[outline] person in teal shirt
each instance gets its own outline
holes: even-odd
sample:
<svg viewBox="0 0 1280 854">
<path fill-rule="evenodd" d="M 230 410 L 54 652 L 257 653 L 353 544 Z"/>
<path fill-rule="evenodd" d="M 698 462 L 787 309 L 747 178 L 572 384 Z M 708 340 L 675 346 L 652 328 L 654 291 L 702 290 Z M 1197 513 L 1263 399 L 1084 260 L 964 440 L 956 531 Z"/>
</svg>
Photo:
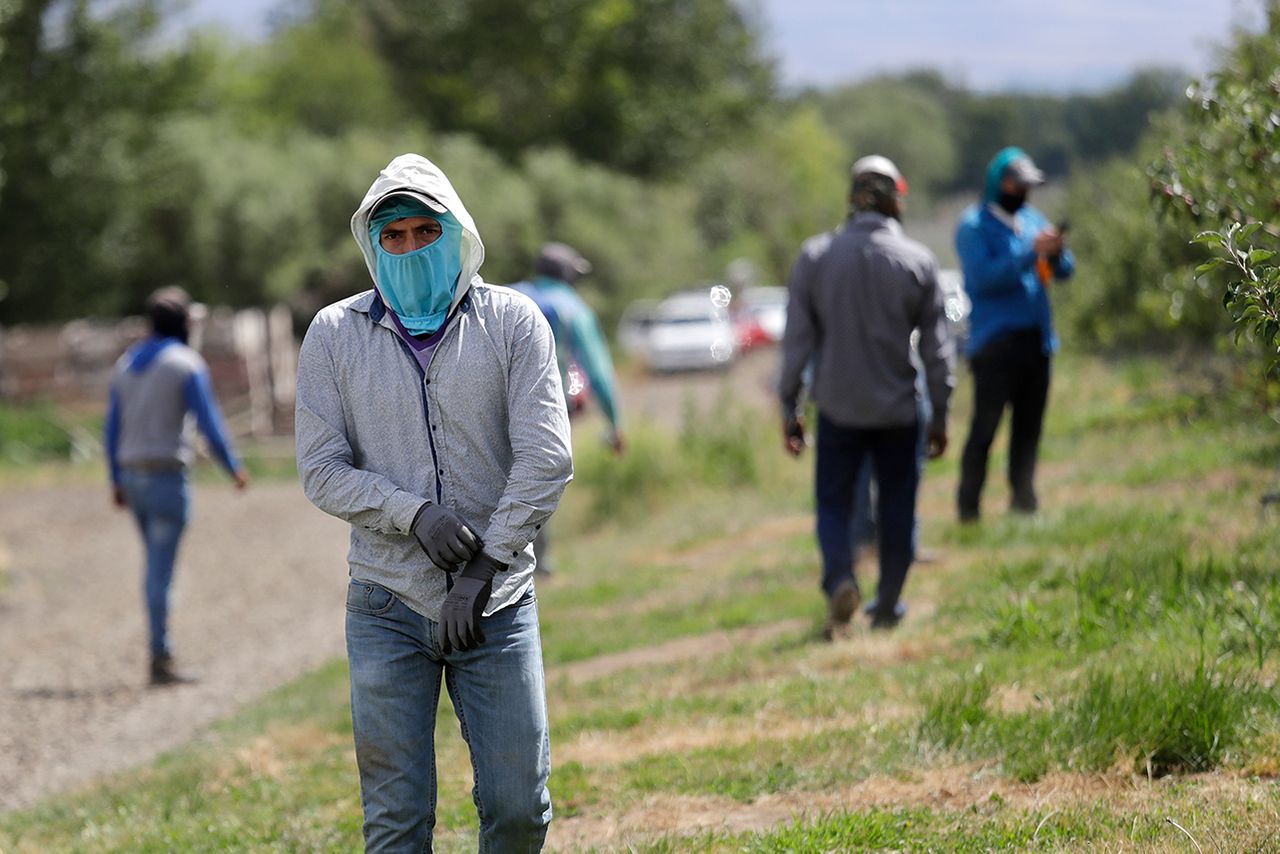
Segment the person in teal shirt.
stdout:
<svg viewBox="0 0 1280 854">
<path fill-rule="evenodd" d="M 592 264 L 573 247 L 559 242 L 549 242 L 542 247 L 536 260 L 532 279 L 513 284 L 512 288 L 531 298 L 548 321 L 553 333 L 567 406 L 573 416 L 572 399 L 585 387 L 598 404 L 609 425 L 606 441 L 616 454 L 624 450 L 614 369 L 607 345 L 594 312 L 579 295 L 574 287 L 579 278 L 592 272 Z M 535 542 L 536 572 L 544 577 L 551 573 L 547 528 L 545 524 Z"/>
</svg>

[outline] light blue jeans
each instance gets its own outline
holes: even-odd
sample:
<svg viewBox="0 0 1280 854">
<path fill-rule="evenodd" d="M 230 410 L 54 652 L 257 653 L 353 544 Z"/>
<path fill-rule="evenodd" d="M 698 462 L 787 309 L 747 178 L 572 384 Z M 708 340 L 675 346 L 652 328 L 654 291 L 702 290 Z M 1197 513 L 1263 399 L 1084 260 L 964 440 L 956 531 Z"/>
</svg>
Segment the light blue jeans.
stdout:
<svg viewBox="0 0 1280 854">
<path fill-rule="evenodd" d="M 179 543 L 189 517 L 189 490 L 187 473 L 183 470 L 163 471 L 146 471 L 125 468 L 121 473 L 121 487 L 141 533 L 145 554 L 144 596 L 148 614 L 150 650 L 153 657 L 170 654 L 167 628 L 170 590 Z"/>
<path fill-rule="evenodd" d="M 348 588 L 346 629 L 354 736 L 364 815 L 366 852 L 430 852 L 438 799 L 434 739 L 441 681 L 445 682 L 470 753 L 475 782 L 472 794 L 479 815 L 479 852 L 540 852 L 552 814 L 549 790 L 550 756 L 537 604 L 532 588 L 517 602 L 481 620 L 485 642 L 472 651 L 441 653 L 438 624 L 414 612 L 382 586 L 353 579 Z"/>
</svg>

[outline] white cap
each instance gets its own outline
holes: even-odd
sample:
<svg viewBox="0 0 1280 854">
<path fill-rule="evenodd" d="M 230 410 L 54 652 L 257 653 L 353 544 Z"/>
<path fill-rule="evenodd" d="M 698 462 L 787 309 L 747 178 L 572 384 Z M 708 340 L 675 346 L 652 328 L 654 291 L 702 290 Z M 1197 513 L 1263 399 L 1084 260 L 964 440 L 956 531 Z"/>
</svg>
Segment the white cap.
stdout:
<svg viewBox="0 0 1280 854">
<path fill-rule="evenodd" d="M 905 179 L 892 161 L 881 155 L 867 155 L 854 162 L 851 171 L 853 180 L 865 174 L 874 174 L 887 177 L 894 181 L 899 194 L 906 195 L 908 187 Z"/>
</svg>

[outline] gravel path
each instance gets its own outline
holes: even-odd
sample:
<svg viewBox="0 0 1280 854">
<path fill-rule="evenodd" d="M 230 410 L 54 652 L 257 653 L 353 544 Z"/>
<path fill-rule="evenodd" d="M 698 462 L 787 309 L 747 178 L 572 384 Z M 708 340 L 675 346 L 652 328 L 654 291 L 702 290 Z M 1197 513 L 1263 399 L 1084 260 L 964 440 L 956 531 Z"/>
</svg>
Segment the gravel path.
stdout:
<svg viewBox="0 0 1280 854">
<path fill-rule="evenodd" d="M 204 727 L 273 688 L 343 653 L 343 607 L 347 526 L 309 505 L 294 482 L 254 484 L 237 494 L 229 483 L 201 484 L 195 488 L 193 520 L 182 543 L 173 594 L 171 630 L 177 661 L 200 677 L 199 683 L 161 689 L 148 689 L 145 618 L 141 594 L 141 545 L 130 517 L 111 505 L 106 485 L 8 488 L 0 492 L 0 563 L 8 577 L 0 595 L 0 811 L 27 806 L 46 795 L 149 760 L 191 739 Z"/>
</svg>

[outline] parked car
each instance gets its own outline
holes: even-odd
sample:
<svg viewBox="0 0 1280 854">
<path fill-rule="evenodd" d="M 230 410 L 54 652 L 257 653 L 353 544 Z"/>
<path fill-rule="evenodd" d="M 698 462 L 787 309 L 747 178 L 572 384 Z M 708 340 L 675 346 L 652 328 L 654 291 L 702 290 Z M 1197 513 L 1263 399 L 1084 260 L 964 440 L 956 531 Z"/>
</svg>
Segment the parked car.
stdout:
<svg viewBox="0 0 1280 854">
<path fill-rule="evenodd" d="M 619 341 L 624 350 L 640 358 L 652 372 L 657 372 L 726 368 L 731 365 L 737 351 L 734 328 L 727 309 L 728 299 L 717 299 L 725 289 L 698 288 L 679 292 L 656 303 L 635 304 L 625 312 L 619 330 Z"/>
<path fill-rule="evenodd" d="M 775 286 L 746 287 L 733 302 L 732 306 L 737 346 L 741 352 L 763 344 L 774 344 L 781 340 L 786 325 L 787 291 L 785 287 Z"/>
</svg>

